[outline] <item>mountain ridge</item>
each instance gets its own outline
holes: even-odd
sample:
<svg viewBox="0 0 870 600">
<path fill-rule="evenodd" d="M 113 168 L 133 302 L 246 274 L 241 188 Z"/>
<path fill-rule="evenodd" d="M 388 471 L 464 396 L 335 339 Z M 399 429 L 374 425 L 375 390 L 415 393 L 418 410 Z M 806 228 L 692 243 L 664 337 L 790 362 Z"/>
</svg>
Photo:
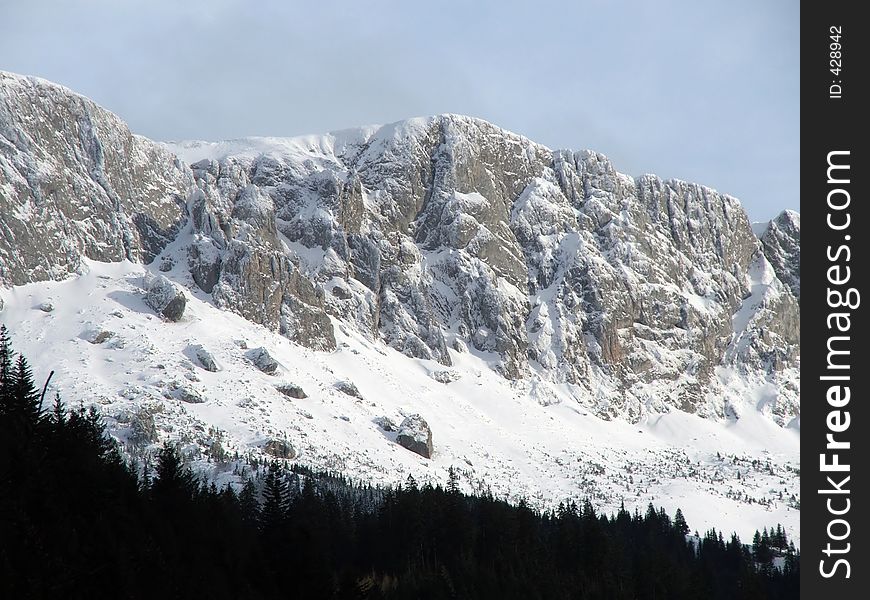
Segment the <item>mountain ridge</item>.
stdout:
<svg viewBox="0 0 870 600">
<path fill-rule="evenodd" d="M 703 186 L 646 175 L 634 178 L 618 173 L 606 157 L 592 151 L 553 150 L 476 118 L 447 114 L 312 136 L 173 145 L 133 136 L 120 119 L 84 98 L 40 79 L 3 76 L 6 88 L 30 98 L 39 91 L 51 103 L 69 105 L 78 138 L 68 147 L 40 146 L 46 136 L 38 112 L 19 123 L 12 177 L 6 159 L 6 188 L 17 183 L 18 216 L 48 189 L 55 212 L 44 225 L 67 218 L 59 246 L 77 240 L 57 274 L 75 271 L 76 254 L 99 260 L 152 260 L 191 222 L 194 236 L 187 255 L 192 281 L 218 304 L 310 347 L 327 351 L 335 347 L 330 315 L 413 356 L 449 364 L 447 343 L 498 354 L 494 367 L 511 380 L 544 370 L 560 381 L 582 386 L 592 373 L 605 375 L 585 388 L 610 387 L 622 401 L 611 402 L 602 414 L 637 419 L 647 410 L 675 407 L 721 418 L 734 407 L 711 401 L 705 387 L 720 387 L 716 369 L 756 362 L 754 370 L 770 381 L 800 365 L 796 307 L 775 276 L 766 280 L 764 294 L 749 321 L 763 321 L 750 330 L 733 328 L 735 316 L 752 293 L 750 269 L 773 246 L 758 243 L 738 200 Z M 94 194 L 85 222 L 74 217 L 83 207 L 67 201 L 78 189 L 65 190 L 50 176 L 73 165 Z M 19 260 L 37 263 L 36 275 L 5 267 L 0 277 L 12 284 L 55 274 L 38 272 L 50 252 L 37 246 L 35 259 L 24 252 Z M 768 402 L 780 423 L 797 414 L 795 374 L 784 403 Z M 16 226 L 32 229 L 30 220 L 12 218 L 4 247 L 14 245 Z M 6 92 L 4 121 L 15 123 L 11 93 Z M 87 230 L 95 213 L 104 217 L 96 232 Z M 131 178 L 123 170 L 131 164 L 138 166 Z M 29 232 L 29 240 L 52 238 Z M 169 149 L 189 163 L 170 158 Z"/>
<path fill-rule="evenodd" d="M 591 151 L 552 150 L 478 119 L 447 114 L 323 136 L 259 139 L 274 146 L 268 153 L 221 142 L 182 148 L 183 161 L 164 145 L 132 134 L 122 120 L 83 97 L 38 79 L 0 75 L 0 319 L 19 329 L 21 348 L 57 372 L 68 400 L 95 403 L 130 456 L 148 456 L 163 440 L 178 442 L 199 466 L 220 478 L 232 477 L 226 454 L 271 458 L 274 452 L 315 468 L 347 470 L 372 481 L 399 483 L 409 471 L 421 481 L 443 480 L 448 466 L 462 464 L 467 485 L 542 504 L 581 493 L 610 508 L 654 499 L 702 524 L 710 522 L 707 507 L 715 506 L 736 529 L 779 521 L 796 531 L 799 414 L 799 299 L 790 287 L 799 277 L 799 229 L 787 215 L 764 245 L 736 199 L 695 183 L 622 175 L 604 155 Z M 424 459 L 398 445 L 389 426 L 418 413 L 432 428 L 433 454 Z M 187 306 L 169 322 L 144 301 L 156 280 L 164 287 L 157 296 Z M 275 373 L 264 373 L 252 355 L 273 357 Z"/>
</svg>

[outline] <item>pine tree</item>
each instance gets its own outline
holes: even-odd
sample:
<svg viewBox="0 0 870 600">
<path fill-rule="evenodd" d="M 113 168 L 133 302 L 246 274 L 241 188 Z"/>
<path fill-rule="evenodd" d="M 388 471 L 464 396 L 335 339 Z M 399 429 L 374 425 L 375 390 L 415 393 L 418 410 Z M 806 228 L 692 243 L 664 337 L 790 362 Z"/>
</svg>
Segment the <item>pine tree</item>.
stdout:
<svg viewBox="0 0 870 600">
<path fill-rule="evenodd" d="M 31 431 L 36 425 L 41 415 L 40 394 L 34 383 L 32 372 L 25 357 L 20 354 L 16 362 L 12 392 L 14 396 L 13 400 L 15 409 L 27 430 Z"/>
<path fill-rule="evenodd" d="M 40 416 L 40 398 L 39 393 L 34 384 L 31 370 L 24 356 L 20 355 L 13 365 L 12 352 L 7 331 L 3 326 L 0 330 L 0 416 L 10 428 L 10 435 L 22 435 L 28 438 L 37 426 Z"/>
<path fill-rule="evenodd" d="M 460 477 L 458 471 L 451 465 L 448 470 L 448 476 L 447 489 L 448 493 L 453 494 L 459 494 L 459 483 Z"/>
<path fill-rule="evenodd" d="M 251 479 L 246 479 L 239 496 L 239 504 L 243 520 L 249 523 L 253 523 L 257 521 L 259 517 L 259 505 L 257 498 L 256 489 Z"/>
<path fill-rule="evenodd" d="M 674 518 L 674 527 L 678 532 L 684 536 L 688 534 L 690 529 L 680 508 L 677 508 Z"/>
<path fill-rule="evenodd" d="M 12 358 L 13 355 L 9 333 L 5 325 L 0 325 L 0 416 L 8 412 L 9 408 L 13 379 L 14 375 L 13 371 Z"/>
<path fill-rule="evenodd" d="M 51 421 L 58 431 L 62 431 L 66 423 L 67 417 L 66 409 L 59 392 L 56 392 L 51 415 Z"/>
<path fill-rule="evenodd" d="M 151 487 L 152 492 L 156 498 L 163 501 L 169 506 L 180 504 L 188 501 L 193 497 L 196 490 L 195 479 L 188 468 L 183 463 L 181 457 L 174 446 L 167 444 L 160 452 L 156 469 L 156 478 Z"/>
<path fill-rule="evenodd" d="M 260 514 L 260 528 L 265 531 L 275 531 L 280 530 L 286 521 L 289 504 L 289 496 L 287 484 L 281 469 L 276 460 L 270 464 L 265 480 L 263 492 L 263 502 Z"/>
</svg>

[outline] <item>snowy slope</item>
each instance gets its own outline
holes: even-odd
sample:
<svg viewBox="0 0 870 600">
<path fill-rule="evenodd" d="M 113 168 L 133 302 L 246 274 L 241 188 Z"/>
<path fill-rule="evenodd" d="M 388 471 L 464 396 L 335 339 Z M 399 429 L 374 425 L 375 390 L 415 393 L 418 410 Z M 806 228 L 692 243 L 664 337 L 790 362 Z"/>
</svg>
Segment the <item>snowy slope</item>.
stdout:
<svg viewBox="0 0 870 600">
<path fill-rule="evenodd" d="M 599 507 L 614 510 L 622 500 L 643 510 L 649 501 L 673 511 L 680 506 L 693 529 L 716 527 L 748 538 L 754 530 L 780 521 L 799 542 L 799 514 L 789 496 L 799 493 L 799 436 L 797 430 L 780 427 L 756 411 L 747 411 L 739 420 L 718 422 L 677 411 L 653 415 L 639 424 L 601 420 L 579 405 L 564 386 L 538 381 L 508 381 L 487 366 L 491 356 L 451 351 L 452 367 L 408 357 L 381 343 L 368 340 L 336 321 L 337 350 L 330 352 L 311 351 L 236 315 L 216 308 L 204 293 L 191 294 L 182 322 L 164 322 L 142 302 L 142 282 L 149 267 L 127 262 L 101 263 L 86 261 L 86 273 L 64 281 L 35 283 L 0 291 L 4 306 L 0 320 L 12 329 L 15 346 L 31 358 L 40 381 L 55 369 L 54 384 L 68 402 L 96 402 L 114 431 L 134 455 L 167 439 L 184 443 L 186 451 L 221 480 L 231 479 L 232 460 L 218 461 L 215 441 L 229 454 L 261 453 L 272 439 L 289 442 L 303 465 L 342 471 L 360 479 L 396 484 L 412 473 L 420 481 L 445 481 L 448 466 L 458 467 L 469 492 L 490 486 L 495 494 L 516 500 L 522 496 L 543 507 L 563 499 L 590 496 Z M 429 461 L 400 447 L 374 422 L 384 416 L 396 423 L 413 412 L 423 415 L 433 430 L 435 454 Z M 275 376 L 262 373 L 248 361 L 244 347 L 265 347 L 281 365 Z M 213 355 L 221 370 L 210 373 L 199 364 L 192 347 L 201 346 Z M 286 383 L 300 386 L 309 397 L 295 400 L 275 390 Z M 361 391 L 361 400 L 336 389 L 340 381 L 350 381 Z M 450 375 L 445 385 L 431 376 L 446 370 Z M 201 397 L 202 403 L 184 402 L 183 396 Z M 148 440 L 149 414 L 156 427 Z M 763 397 L 763 388 L 745 391 Z"/>
</svg>

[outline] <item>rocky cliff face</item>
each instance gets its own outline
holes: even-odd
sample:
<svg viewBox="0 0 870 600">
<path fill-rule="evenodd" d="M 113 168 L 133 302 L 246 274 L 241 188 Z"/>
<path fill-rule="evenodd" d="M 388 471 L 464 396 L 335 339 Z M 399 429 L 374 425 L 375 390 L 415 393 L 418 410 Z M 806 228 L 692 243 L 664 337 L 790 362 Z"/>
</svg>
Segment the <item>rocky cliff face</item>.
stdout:
<svg viewBox="0 0 870 600">
<path fill-rule="evenodd" d="M 796 298 L 800 301 L 800 214 L 790 210 L 785 210 L 769 223 L 760 238 L 765 256 L 771 264 L 777 276 L 792 292 Z"/>
<path fill-rule="evenodd" d="M 569 387 L 574 395 L 600 415 L 634 420 L 650 412 L 676 408 L 713 417 L 732 415 L 750 388 L 768 390 L 756 405 L 783 423 L 799 413 L 799 221 L 789 216 L 759 242 L 737 200 L 701 186 L 652 176 L 634 178 L 618 173 L 605 156 L 592 152 L 554 151 L 478 119 L 447 115 L 320 136 L 213 143 L 195 142 L 161 146 L 132 135 L 116 117 L 62 88 L 36 80 L 4 75 L 0 87 L 0 203 L 3 207 L 0 274 L 6 284 L 60 277 L 76 270 L 78 258 L 150 261 L 172 240 L 178 241 L 160 260 L 186 262 L 193 282 L 222 306 L 318 351 L 335 348 L 334 321 L 413 356 L 449 365 L 455 352 L 477 352 L 508 379 L 543 379 Z"/>
<path fill-rule="evenodd" d="M 151 262 L 178 233 L 188 218 L 185 203 L 193 182 L 189 169 L 159 145 L 132 134 L 120 119 L 89 100 L 62 87 L 40 80 L 0 72 L 0 283 L 11 285 L 47 279 L 60 279 L 77 270 L 82 256 L 102 261 L 128 260 Z"/>
</svg>

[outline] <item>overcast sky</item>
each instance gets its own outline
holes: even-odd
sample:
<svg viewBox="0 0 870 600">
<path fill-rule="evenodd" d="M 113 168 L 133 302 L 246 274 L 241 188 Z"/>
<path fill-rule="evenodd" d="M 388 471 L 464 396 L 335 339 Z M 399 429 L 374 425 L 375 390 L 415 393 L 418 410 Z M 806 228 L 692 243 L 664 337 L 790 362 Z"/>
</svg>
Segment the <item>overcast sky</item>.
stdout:
<svg viewBox="0 0 870 600">
<path fill-rule="evenodd" d="M 254 135 L 298 135 L 446 112 L 476 115 L 554 148 L 591 148 L 608 154 L 619 170 L 634 175 L 650 172 L 702 183 L 740 198 L 754 220 L 770 219 L 784 208 L 799 209 L 799 3 L 788 0 L 659 1 L 593 0 L 554 2 L 389 1 L 147 0 L 0 0 L 0 69 L 45 77 L 81 92 L 123 117 L 135 132 L 157 139 L 220 139 Z"/>
</svg>

